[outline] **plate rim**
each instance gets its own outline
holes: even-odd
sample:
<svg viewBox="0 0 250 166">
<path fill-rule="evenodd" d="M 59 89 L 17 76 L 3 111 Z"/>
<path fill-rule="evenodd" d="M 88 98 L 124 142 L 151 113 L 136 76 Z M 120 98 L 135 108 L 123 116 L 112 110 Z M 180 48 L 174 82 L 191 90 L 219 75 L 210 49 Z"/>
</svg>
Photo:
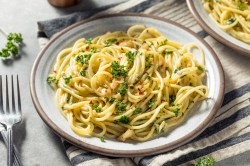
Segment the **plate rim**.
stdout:
<svg viewBox="0 0 250 166">
<path fill-rule="evenodd" d="M 209 34 L 218 41 L 223 44 L 239 52 L 244 54 L 245 56 L 250 57 L 250 50 L 244 48 L 234 43 L 220 35 L 216 31 L 209 27 L 206 23 L 201 17 L 199 13 L 196 9 L 194 4 L 194 0 L 186 0 L 187 5 L 189 9 L 189 10 L 195 19 L 202 28 Z M 240 41 L 240 40 L 234 37 L 236 39 Z M 232 35 L 228 34 L 229 35 L 233 37 Z M 201 0 L 197 0 L 199 1 Z M 243 42 L 242 40 L 241 42 Z M 250 45 L 249 46 L 250 48 Z"/>
<path fill-rule="evenodd" d="M 60 32 L 54 36 L 38 54 L 32 67 L 30 81 L 30 91 L 32 100 L 37 112 L 41 118 L 45 123 L 51 129 L 59 136 L 63 138 L 72 144 L 80 148 L 93 152 L 109 156 L 120 157 L 142 156 L 146 156 L 153 155 L 169 151 L 182 145 L 190 141 L 199 135 L 203 131 L 207 128 L 214 118 L 217 112 L 221 106 L 225 89 L 225 83 L 224 72 L 220 61 L 216 54 L 213 50 L 208 44 L 208 43 L 195 33 L 189 29 L 173 21 L 163 18 L 146 14 L 128 13 L 120 13 L 118 14 L 107 14 L 95 16 L 78 22 L 73 24 Z M 37 97 L 35 85 L 35 77 L 38 65 L 42 57 L 46 51 L 50 46 L 52 44 L 61 36 L 65 33 L 76 27 L 91 21 L 109 17 L 118 17 L 121 16 L 125 16 L 144 17 L 153 19 L 169 23 L 182 29 L 187 32 L 193 36 L 198 40 L 207 48 L 214 60 L 219 72 L 220 85 L 219 86 L 218 100 L 214 104 L 213 108 L 207 118 L 195 129 L 191 132 L 184 136 L 170 143 L 161 146 L 139 150 L 119 150 L 109 149 L 88 144 L 73 137 L 68 134 L 64 131 L 59 128 L 47 115 L 43 110 Z"/>
</svg>

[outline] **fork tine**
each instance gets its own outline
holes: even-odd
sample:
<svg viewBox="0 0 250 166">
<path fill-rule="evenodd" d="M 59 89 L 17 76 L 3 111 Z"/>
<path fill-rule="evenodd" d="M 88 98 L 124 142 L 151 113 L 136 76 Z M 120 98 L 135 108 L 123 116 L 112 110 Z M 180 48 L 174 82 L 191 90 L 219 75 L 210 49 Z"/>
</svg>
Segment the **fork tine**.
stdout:
<svg viewBox="0 0 250 166">
<path fill-rule="evenodd" d="M 15 112 L 16 112 L 15 105 L 15 100 L 14 87 L 13 79 L 13 75 L 11 75 L 11 79 L 12 89 L 12 111 Z"/>
<path fill-rule="evenodd" d="M 6 112 L 9 113 L 9 100 L 8 87 L 8 77 L 6 74 Z"/>
<path fill-rule="evenodd" d="M 18 111 L 21 112 L 21 101 L 20 94 L 19 81 L 18 74 L 17 77 L 17 87 L 18 101 Z"/>
<path fill-rule="evenodd" d="M 4 113 L 3 112 L 3 99 L 2 86 L 2 75 L 0 75 L 0 112 Z"/>
</svg>

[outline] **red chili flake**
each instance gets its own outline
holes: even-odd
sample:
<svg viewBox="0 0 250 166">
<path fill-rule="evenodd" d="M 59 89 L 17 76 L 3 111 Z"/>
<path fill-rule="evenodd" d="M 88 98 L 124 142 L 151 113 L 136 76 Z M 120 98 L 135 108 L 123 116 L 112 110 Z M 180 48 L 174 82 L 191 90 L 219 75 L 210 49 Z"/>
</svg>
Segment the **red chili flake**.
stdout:
<svg viewBox="0 0 250 166">
<path fill-rule="evenodd" d="M 89 50 L 89 46 L 88 47 L 87 45 L 86 50 Z"/>
<path fill-rule="evenodd" d="M 121 58 L 123 57 L 118 57 L 119 60 L 123 59 Z"/>
<path fill-rule="evenodd" d="M 92 99 L 89 104 L 92 104 L 92 102 L 93 104 Z"/>
<path fill-rule="evenodd" d="M 144 92 L 143 91 L 139 91 L 139 95 L 144 95 Z"/>
<path fill-rule="evenodd" d="M 121 43 L 119 42 L 114 43 L 117 45 L 118 45 Z"/>
<path fill-rule="evenodd" d="M 57 73 L 56 69 L 54 72 L 55 73 Z"/>
</svg>

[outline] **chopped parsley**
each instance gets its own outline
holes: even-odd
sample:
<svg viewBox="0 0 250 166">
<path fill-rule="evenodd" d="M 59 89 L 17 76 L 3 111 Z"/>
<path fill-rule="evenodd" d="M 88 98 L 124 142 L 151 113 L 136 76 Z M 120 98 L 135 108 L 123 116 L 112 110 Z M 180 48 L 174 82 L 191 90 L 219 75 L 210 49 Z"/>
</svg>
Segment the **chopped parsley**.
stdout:
<svg viewBox="0 0 250 166">
<path fill-rule="evenodd" d="M 122 85 L 119 87 L 118 92 L 119 93 L 123 96 L 126 94 L 127 90 L 127 83 L 128 85 L 127 81 L 124 81 Z"/>
<path fill-rule="evenodd" d="M 69 94 L 66 99 L 66 102 L 69 103 L 70 99 L 70 98 Z"/>
<path fill-rule="evenodd" d="M 155 103 L 154 102 L 151 98 L 150 100 L 147 104 L 147 108 L 149 109 L 153 107 Z"/>
<path fill-rule="evenodd" d="M 117 39 L 113 38 L 111 38 L 105 41 L 105 47 L 109 47 L 110 46 L 114 43 L 117 42 Z"/>
<path fill-rule="evenodd" d="M 124 103 L 119 100 L 118 100 L 116 105 L 117 113 L 117 114 L 121 114 L 122 112 L 126 111 L 126 105 L 127 107 L 126 103 Z"/>
<path fill-rule="evenodd" d="M 160 43 L 160 46 L 166 45 L 168 41 L 166 38 L 164 41 Z"/>
<path fill-rule="evenodd" d="M 176 96 L 175 95 L 171 95 L 170 94 L 169 99 L 170 104 L 174 102 L 176 100 Z"/>
<path fill-rule="evenodd" d="M 187 76 L 185 75 L 184 75 L 179 78 L 183 78 Z"/>
<path fill-rule="evenodd" d="M 123 124 L 128 124 L 129 123 L 129 119 L 126 115 L 122 115 L 120 119 L 120 122 L 125 123 Z"/>
<path fill-rule="evenodd" d="M 86 76 L 86 70 L 82 70 L 81 72 L 80 70 L 80 75 L 84 77 Z"/>
<path fill-rule="evenodd" d="M 103 136 L 101 136 L 100 139 L 101 142 L 105 142 L 105 140 Z"/>
<path fill-rule="evenodd" d="M 184 68 L 180 67 L 176 69 L 175 68 L 174 73 L 176 73 Z"/>
<path fill-rule="evenodd" d="M 193 86 L 193 85 L 190 81 L 189 86 Z"/>
<path fill-rule="evenodd" d="M 80 55 L 76 56 L 76 61 L 81 63 L 82 65 L 87 64 L 88 64 L 88 62 L 90 59 L 92 55 L 93 54 L 83 54 L 85 55 Z"/>
<path fill-rule="evenodd" d="M 56 78 L 54 77 L 48 76 L 47 79 L 47 83 L 51 84 L 52 83 L 56 82 Z"/>
<path fill-rule="evenodd" d="M 136 55 L 137 55 L 138 52 L 136 51 L 133 52 L 131 51 L 127 52 L 125 55 L 127 56 L 128 60 L 129 63 L 133 63 Z"/>
<path fill-rule="evenodd" d="M 197 162 L 195 165 L 196 166 L 213 166 L 215 161 L 212 157 L 210 157 L 204 156 L 206 157 L 201 157 Z"/>
<path fill-rule="evenodd" d="M 93 49 L 92 47 L 90 51 L 93 53 L 99 52 L 97 50 L 97 48 L 93 47 Z"/>
<path fill-rule="evenodd" d="M 111 97 L 110 98 L 108 102 L 111 104 L 113 104 L 115 100 L 115 98 Z"/>
<path fill-rule="evenodd" d="M 133 111 L 133 115 L 136 115 L 142 112 L 143 111 L 142 108 L 137 108 Z"/>
<path fill-rule="evenodd" d="M 241 10 L 244 10 L 248 8 L 246 4 L 242 3 L 240 3 L 236 6 Z"/>
<path fill-rule="evenodd" d="M 128 71 L 126 69 L 125 71 L 125 66 L 121 65 L 119 65 L 118 61 L 113 61 L 111 64 L 111 73 L 114 78 L 120 77 L 124 77 L 124 79 L 127 75 Z"/>
<path fill-rule="evenodd" d="M 235 22 L 235 18 L 233 17 L 232 17 L 228 19 L 226 21 L 225 19 L 225 24 L 228 25 L 229 25 Z"/>
<path fill-rule="evenodd" d="M 90 45 L 91 43 L 92 45 L 92 38 L 88 38 L 90 39 L 86 40 L 86 44 Z"/>
<path fill-rule="evenodd" d="M 148 69 L 154 64 L 148 63 L 147 63 L 145 67 L 147 69 Z"/>
<path fill-rule="evenodd" d="M 173 53 L 173 51 L 171 50 L 165 50 L 162 52 L 164 55 L 168 55 Z"/>
<path fill-rule="evenodd" d="M 96 103 L 93 103 L 92 105 L 95 111 L 98 113 L 102 111 L 98 106 Z"/>
<path fill-rule="evenodd" d="M 178 116 L 180 110 L 181 109 L 177 108 L 172 112 L 174 113 L 177 118 Z"/>
<path fill-rule="evenodd" d="M 114 120 L 113 124 L 114 122 L 114 124 L 118 124 L 118 120 Z"/>
<path fill-rule="evenodd" d="M 71 80 L 72 78 L 72 76 L 68 76 L 67 78 L 65 75 L 64 80 L 67 85 Z"/>
<path fill-rule="evenodd" d="M 198 67 L 198 71 L 199 69 L 202 73 L 204 71 L 203 67 L 199 66 Z"/>
<path fill-rule="evenodd" d="M 146 77 L 147 80 L 151 80 L 151 77 L 149 76 Z"/>
</svg>

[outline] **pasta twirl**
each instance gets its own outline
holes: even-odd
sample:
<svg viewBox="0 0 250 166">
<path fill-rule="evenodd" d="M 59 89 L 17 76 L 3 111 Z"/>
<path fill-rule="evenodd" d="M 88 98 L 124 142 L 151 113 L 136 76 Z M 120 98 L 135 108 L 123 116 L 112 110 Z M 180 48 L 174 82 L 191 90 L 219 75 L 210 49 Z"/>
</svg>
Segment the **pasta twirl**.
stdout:
<svg viewBox="0 0 250 166">
<path fill-rule="evenodd" d="M 250 44 L 250 1 L 248 0 L 202 0 L 203 5 L 205 9 L 209 12 L 209 16 L 215 21 L 218 26 L 236 38 L 245 42 L 249 44 Z"/>
<path fill-rule="evenodd" d="M 199 46 L 193 43 L 183 44 L 168 39 L 154 28 L 148 28 L 141 25 L 136 25 L 129 28 L 127 32 L 109 32 L 103 35 L 87 40 L 83 38 L 76 41 L 72 47 L 64 49 L 58 55 L 54 67 L 54 72 L 49 75 L 47 81 L 53 84 L 56 91 L 56 101 L 62 113 L 65 117 L 73 131 L 82 136 L 89 136 L 115 138 L 121 141 L 131 140 L 144 141 L 153 138 L 161 133 L 165 133 L 173 126 L 177 126 L 183 119 L 185 115 L 193 106 L 196 102 L 207 98 L 208 92 L 208 87 L 202 84 L 202 80 L 205 75 L 205 63 L 203 51 Z M 190 49 L 199 49 L 201 62 L 199 62 L 192 53 Z"/>
</svg>

